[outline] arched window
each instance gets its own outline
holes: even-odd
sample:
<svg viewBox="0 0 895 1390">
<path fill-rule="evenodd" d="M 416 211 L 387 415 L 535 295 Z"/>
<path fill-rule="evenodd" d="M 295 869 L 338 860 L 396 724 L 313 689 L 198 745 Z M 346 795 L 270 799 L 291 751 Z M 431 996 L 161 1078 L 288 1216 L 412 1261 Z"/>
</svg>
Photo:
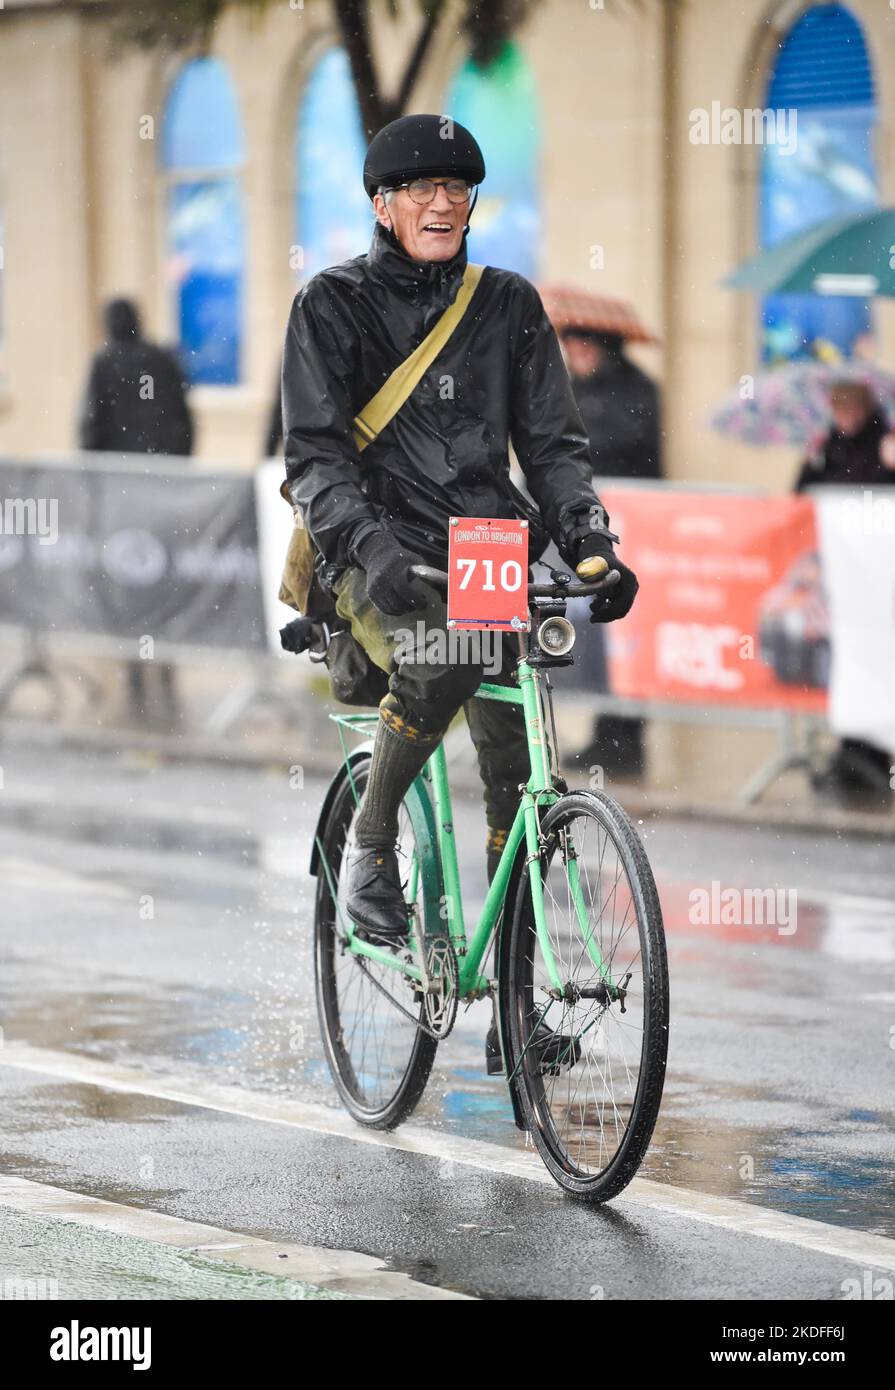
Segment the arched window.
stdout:
<svg viewBox="0 0 895 1390">
<path fill-rule="evenodd" d="M 456 75 L 447 93 L 446 113 L 471 130 L 482 147 L 486 166 L 486 177 L 473 215 L 469 240 L 469 259 L 517 271 L 534 280 L 539 276 L 540 212 L 538 194 L 540 119 L 534 79 L 526 59 L 516 44 L 508 40 L 495 60 L 485 69 L 467 60 Z"/>
<path fill-rule="evenodd" d="M 175 298 L 175 313 L 184 367 L 193 383 L 234 384 L 240 380 L 245 232 L 240 172 L 245 155 L 236 100 L 229 74 L 219 59 L 205 58 L 189 61 L 179 73 L 167 100 L 162 131 L 162 162 L 166 181 L 167 269 Z"/>
<path fill-rule="evenodd" d="M 807 11 L 793 27 L 782 44 L 769 83 L 765 107 L 795 113 L 796 135 L 794 152 L 785 154 L 783 146 L 767 145 L 762 150 L 760 232 L 762 248 L 768 248 L 827 219 L 867 210 L 878 204 L 872 142 L 876 113 L 872 73 L 861 27 L 848 10 L 839 4 L 818 4 Z M 856 340 L 871 329 L 870 303 L 855 297 L 799 294 L 765 297 L 762 308 L 763 359 L 770 361 L 815 355 L 829 347 L 849 356 Z"/>
<path fill-rule="evenodd" d="M 368 249 L 373 227 L 371 204 L 363 188 L 362 173 L 366 147 L 360 113 L 346 52 L 333 46 L 317 61 L 306 83 L 297 114 L 295 136 L 296 188 L 294 214 L 297 255 L 292 262 L 301 280 Z"/>
</svg>

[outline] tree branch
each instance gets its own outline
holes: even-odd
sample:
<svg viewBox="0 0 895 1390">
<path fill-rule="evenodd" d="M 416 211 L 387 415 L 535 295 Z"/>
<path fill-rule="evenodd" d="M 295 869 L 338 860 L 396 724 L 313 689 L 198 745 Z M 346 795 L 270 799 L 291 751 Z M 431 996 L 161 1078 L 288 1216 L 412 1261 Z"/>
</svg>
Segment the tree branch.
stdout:
<svg viewBox="0 0 895 1390">
<path fill-rule="evenodd" d="M 382 97 L 378 79 L 373 62 L 368 24 L 367 5 L 364 0 L 333 0 L 333 6 L 342 41 L 347 53 L 361 112 L 362 120 L 367 138 L 371 138 L 388 122 L 387 109 Z"/>
<path fill-rule="evenodd" d="M 442 7 L 432 8 L 424 22 L 413 50 L 409 58 L 400 84 L 392 105 L 394 116 L 403 114 L 440 22 Z"/>
</svg>

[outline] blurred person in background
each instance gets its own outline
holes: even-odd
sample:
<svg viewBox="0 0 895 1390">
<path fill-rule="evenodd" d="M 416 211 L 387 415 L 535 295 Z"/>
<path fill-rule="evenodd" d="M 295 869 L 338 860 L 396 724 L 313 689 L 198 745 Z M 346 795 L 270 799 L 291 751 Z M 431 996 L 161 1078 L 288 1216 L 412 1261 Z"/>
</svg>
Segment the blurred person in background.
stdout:
<svg viewBox="0 0 895 1390">
<path fill-rule="evenodd" d="M 798 494 L 813 485 L 834 485 L 860 487 L 895 483 L 895 440 L 882 408 L 870 387 L 863 383 L 847 380 L 831 385 L 829 397 L 833 422 L 828 434 L 819 439 L 800 469 L 794 489 Z M 892 797 L 890 752 L 862 739 L 844 738 L 835 750 L 827 767 L 812 778 L 816 791 L 841 799 L 889 805 Z"/>
<path fill-rule="evenodd" d="M 590 443 L 591 465 L 594 474 L 601 477 L 658 479 L 663 476 L 661 462 L 661 405 L 658 385 L 626 355 L 622 334 L 569 328 L 562 332 L 561 339 L 572 380 L 573 391 Z"/>
<path fill-rule="evenodd" d="M 883 410 L 870 387 L 864 383 L 847 380 L 831 385 L 829 399 L 833 423 L 828 433 L 816 441 L 797 478 L 794 490 L 798 493 L 813 485 L 870 486 L 874 484 L 895 484 L 895 441 Z"/>
<path fill-rule="evenodd" d="M 187 387 L 176 355 L 142 337 L 138 311 L 132 300 L 117 298 L 109 302 L 104 311 L 105 344 L 92 359 L 79 420 L 79 447 L 85 451 L 190 456 L 194 430 L 187 402 Z M 164 663 L 138 661 L 127 663 L 129 705 L 132 717 L 142 722 L 159 714 L 172 722 L 179 717 L 173 666 Z M 149 666 L 157 669 L 159 710 L 153 698 L 147 706 Z"/>
<path fill-rule="evenodd" d="M 624 335 L 570 326 L 561 331 L 561 339 L 572 381 L 573 392 L 588 436 L 595 487 L 598 479 L 662 478 L 661 449 L 661 405 L 658 385 L 626 356 Z M 583 763 L 599 765 L 620 776 L 640 777 L 644 769 L 644 719 L 606 713 L 596 718 L 590 740 L 575 758 Z M 600 633 L 599 671 L 603 674 L 598 688 L 606 689 L 605 656 Z"/>
<path fill-rule="evenodd" d="M 193 428 L 186 397 L 187 388 L 176 355 L 142 337 L 138 310 L 130 299 L 113 299 L 104 310 L 105 345 L 93 356 L 79 424 L 79 443 L 81 450 L 189 456 L 192 452 Z"/>
</svg>

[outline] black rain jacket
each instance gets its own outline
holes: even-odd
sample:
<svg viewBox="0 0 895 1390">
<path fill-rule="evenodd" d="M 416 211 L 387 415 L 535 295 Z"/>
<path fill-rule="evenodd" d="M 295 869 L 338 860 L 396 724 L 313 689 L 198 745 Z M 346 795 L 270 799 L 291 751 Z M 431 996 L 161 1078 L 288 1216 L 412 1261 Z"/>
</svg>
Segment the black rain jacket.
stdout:
<svg viewBox="0 0 895 1390">
<path fill-rule="evenodd" d="M 651 378 L 621 352 L 607 350 L 603 362 L 591 376 L 573 379 L 573 391 L 590 444 L 592 473 L 598 478 L 646 478 L 657 479 L 662 477 L 660 434 L 660 400 L 658 388 Z"/>
<path fill-rule="evenodd" d="M 377 440 L 358 454 L 351 423 L 393 371 L 419 345 L 457 293 L 467 263 L 466 242 L 448 262 L 413 262 L 392 233 L 377 223 L 369 252 L 315 275 L 294 299 L 286 335 L 282 382 L 286 474 L 293 502 L 299 505 L 321 560 L 318 572 L 329 587 L 354 559 L 355 548 L 368 533 L 383 528 L 428 562 L 446 568 L 449 516 L 541 518 L 568 565 L 575 565 L 579 540 L 593 532 L 594 508 L 600 505 L 592 487 L 589 448 L 557 339 L 534 287 L 517 273 L 487 266 L 462 320 L 443 350 Z M 508 445 L 511 440 L 538 512 L 511 486 Z M 532 526 L 531 559 L 547 544 Z"/>
<path fill-rule="evenodd" d="M 880 458 L 880 443 L 891 427 L 881 413 L 873 413 L 857 434 L 848 437 L 832 427 L 815 457 L 805 461 L 797 478 L 794 491 L 801 492 L 814 485 L 838 484 L 852 487 L 895 484 L 895 470 L 887 468 Z"/>
<path fill-rule="evenodd" d="M 79 447 L 84 450 L 188 456 L 191 452 L 193 439 L 192 420 L 186 397 L 187 388 L 177 360 L 172 353 L 136 335 L 125 340 L 113 341 L 93 357 L 79 423 Z M 152 393 L 147 395 L 147 384 L 152 381 Z"/>
</svg>

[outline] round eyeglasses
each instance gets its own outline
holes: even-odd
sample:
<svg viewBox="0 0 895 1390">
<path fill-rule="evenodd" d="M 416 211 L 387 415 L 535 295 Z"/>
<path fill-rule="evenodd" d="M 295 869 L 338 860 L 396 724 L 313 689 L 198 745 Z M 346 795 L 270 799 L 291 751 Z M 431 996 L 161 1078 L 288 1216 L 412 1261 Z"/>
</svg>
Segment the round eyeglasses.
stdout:
<svg viewBox="0 0 895 1390">
<path fill-rule="evenodd" d="M 432 180 L 425 177 L 391 186 L 388 191 L 407 190 L 411 199 L 417 204 L 425 205 L 434 201 L 437 187 L 443 187 L 451 204 L 461 204 L 469 199 L 473 185 L 462 179 L 454 179 Z"/>
</svg>

